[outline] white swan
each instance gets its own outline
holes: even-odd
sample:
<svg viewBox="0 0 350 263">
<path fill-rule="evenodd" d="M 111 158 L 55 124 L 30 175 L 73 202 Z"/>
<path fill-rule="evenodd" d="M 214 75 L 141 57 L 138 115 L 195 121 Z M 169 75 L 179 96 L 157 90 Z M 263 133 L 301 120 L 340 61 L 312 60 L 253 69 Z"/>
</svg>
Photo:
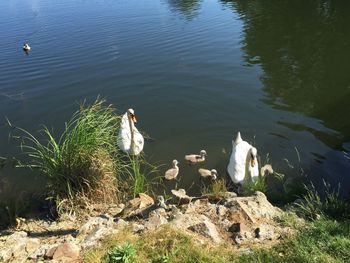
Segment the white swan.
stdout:
<svg viewBox="0 0 350 263">
<path fill-rule="evenodd" d="M 251 145 L 247 142 L 242 140 L 240 133 L 239 131 L 235 141 L 232 141 L 232 151 L 227 169 L 227 171 L 232 181 L 236 184 L 244 184 L 247 180 L 251 180 L 254 182 L 256 182 L 259 176 L 259 171 L 257 159 L 257 149 Z"/>
<path fill-rule="evenodd" d="M 134 123 L 137 123 L 136 118 L 133 109 L 128 109 L 126 113 L 123 116 L 121 122 L 121 126 L 119 131 L 117 144 L 122 151 L 128 154 L 137 155 L 139 155 L 142 150 L 143 150 L 144 144 L 144 138 L 135 126 Z"/>
</svg>

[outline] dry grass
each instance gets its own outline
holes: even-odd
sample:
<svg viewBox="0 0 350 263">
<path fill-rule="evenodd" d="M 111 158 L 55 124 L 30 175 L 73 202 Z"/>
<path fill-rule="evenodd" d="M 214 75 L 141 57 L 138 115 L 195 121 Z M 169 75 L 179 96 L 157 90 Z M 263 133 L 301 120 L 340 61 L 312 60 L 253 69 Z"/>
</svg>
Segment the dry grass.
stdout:
<svg viewBox="0 0 350 263">
<path fill-rule="evenodd" d="M 202 195 L 211 195 L 218 198 L 222 196 L 222 194 L 228 191 L 227 188 L 227 184 L 225 179 L 221 178 L 212 182 L 209 186 L 205 186 L 201 188 Z"/>
</svg>

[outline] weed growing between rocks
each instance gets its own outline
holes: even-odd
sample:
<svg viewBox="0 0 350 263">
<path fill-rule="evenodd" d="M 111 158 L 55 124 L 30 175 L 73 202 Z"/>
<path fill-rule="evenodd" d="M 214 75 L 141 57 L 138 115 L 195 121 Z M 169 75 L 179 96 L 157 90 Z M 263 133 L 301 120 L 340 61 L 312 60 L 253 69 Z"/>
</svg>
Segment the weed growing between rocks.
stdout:
<svg viewBox="0 0 350 263">
<path fill-rule="evenodd" d="M 226 180 L 222 178 L 210 182 L 212 183 L 208 186 L 203 186 L 201 190 L 202 195 L 212 195 L 218 197 L 227 192 L 228 191 L 227 186 Z"/>
<path fill-rule="evenodd" d="M 106 261 L 109 263 L 132 263 L 135 256 L 135 253 L 136 251 L 133 245 L 129 243 L 126 243 L 123 245 L 116 246 L 109 250 L 106 256 Z"/>
<path fill-rule="evenodd" d="M 331 188 L 330 184 L 324 181 L 325 195 L 323 199 L 311 182 L 310 186 L 305 186 L 306 194 L 303 195 L 301 201 L 295 203 L 295 208 L 297 213 L 303 217 L 307 219 L 313 220 L 322 218 L 337 219 L 337 220 L 349 218 L 350 212 L 350 208 L 349 204 L 340 197 L 340 186 L 338 186 L 338 189 L 334 190 Z"/>
<path fill-rule="evenodd" d="M 294 229 L 295 234 L 281 239 L 279 243 L 271 247 L 259 248 L 258 246 L 234 248 L 226 244 L 214 245 L 206 242 L 202 243 L 197 242 L 193 236 L 172 227 L 164 226 L 157 230 L 149 232 L 145 232 L 140 235 L 132 234 L 132 230 L 126 230 L 104 240 L 101 247 L 89 250 L 85 255 L 84 262 L 109 262 L 105 259 L 112 248 L 128 243 L 132 244 L 135 249 L 135 254 L 133 262 L 138 263 L 144 262 L 175 263 L 191 263 L 195 262 L 208 263 L 224 263 L 228 262 L 239 263 L 255 263 L 253 262 L 266 263 L 275 262 L 282 263 L 286 262 L 295 263 L 316 263 L 320 262 L 328 263 L 349 262 L 350 258 L 350 232 L 349 221 L 344 221 L 340 222 L 332 220 L 323 219 L 314 221 L 305 221 L 299 218 L 294 213 L 287 213 L 281 219 L 281 223 Z"/>
</svg>

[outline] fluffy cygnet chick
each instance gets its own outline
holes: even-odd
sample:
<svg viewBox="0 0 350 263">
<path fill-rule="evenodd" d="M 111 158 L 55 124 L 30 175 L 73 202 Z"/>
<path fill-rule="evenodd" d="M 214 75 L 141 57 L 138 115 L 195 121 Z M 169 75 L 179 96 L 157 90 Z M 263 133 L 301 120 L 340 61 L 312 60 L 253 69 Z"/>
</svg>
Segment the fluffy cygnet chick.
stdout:
<svg viewBox="0 0 350 263">
<path fill-rule="evenodd" d="M 172 168 L 168 169 L 165 173 L 165 179 L 170 180 L 171 180 L 175 179 L 178 175 L 179 171 L 179 167 L 178 166 L 179 162 L 177 160 L 173 160 L 172 164 L 173 166 Z"/>
<path fill-rule="evenodd" d="M 205 161 L 205 156 L 206 158 L 207 154 L 205 150 L 201 150 L 199 155 L 197 154 L 193 154 L 185 155 L 185 161 L 186 159 L 189 163 L 193 164 L 203 162 Z"/>
<path fill-rule="evenodd" d="M 211 179 L 216 180 L 218 175 L 217 171 L 214 169 L 211 170 L 200 168 L 198 171 L 201 177 L 206 178 L 213 178 Z"/>
</svg>

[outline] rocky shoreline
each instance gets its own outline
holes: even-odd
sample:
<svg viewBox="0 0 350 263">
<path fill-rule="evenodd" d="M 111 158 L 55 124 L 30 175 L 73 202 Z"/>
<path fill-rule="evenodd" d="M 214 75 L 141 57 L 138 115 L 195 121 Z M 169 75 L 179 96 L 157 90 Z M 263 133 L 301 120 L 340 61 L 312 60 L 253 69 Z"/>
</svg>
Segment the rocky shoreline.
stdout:
<svg viewBox="0 0 350 263">
<path fill-rule="evenodd" d="M 15 229 L 3 231 L 0 236 L 0 262 L 83 262 L 83 254 L 90 249 L 99 246 L 101 241 L 108 236 L 122 234 L 123 230 L 128 229 L 134 233 L 141 235 L 147 231 L 154 231 L 164 226 L 172 227 L 186 232 L 201 244 L 223 245 L 230 246 L 240 252 L 248 253 L 254 247 L 271 246 L 280 240 L 293 234 L 293 229 L 285 227 L 278 223 L 278 219 L 284 212 L 271 204 L 263 193 L 259 192 L 247 197 L 239 197 L 234 193 L 230 192 L 224 193 L 219 196 L 207 195 L 196 197 L 187 196 L 185 190 L 172 192 L 174 197 L 166 202 L 161 196 L 155 201 L 146 194 L 139 194 L 138 198 L 130 200 L 127 204 L 111 205 L 104 211 L 100 213 L 96 211 L 88 217 L 78 219 L 72 216 L 65 216 L 54 222 L 36 220 L 24 222 Z"/>
</svg>

